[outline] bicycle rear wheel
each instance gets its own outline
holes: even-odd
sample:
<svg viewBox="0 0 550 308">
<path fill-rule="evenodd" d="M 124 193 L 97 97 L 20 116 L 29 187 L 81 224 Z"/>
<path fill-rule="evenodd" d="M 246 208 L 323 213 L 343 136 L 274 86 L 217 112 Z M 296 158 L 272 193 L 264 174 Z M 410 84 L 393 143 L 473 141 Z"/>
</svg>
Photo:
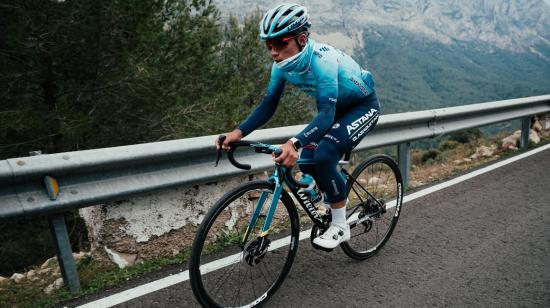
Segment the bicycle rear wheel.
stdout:
<svg viewBox="0 0 550 308">
<path fill-rule="evenodd" d="M 364 260 L 376 254 L 384 245 L 391 235 L 397 223 L 401 209 L 403 194 L 403 184 L 401 174 L 397 164 L 391 157 L 384 155 L 374 155 L 355 168 L 352 174 L 353 179 L 348 179 L 347 184 L 348 199 L 347 210 L 347 220 L 352 227 L 350 240 L 341 244 L 343 251 L 352 258 L 359 260 Z"/>
<path fill-rule="evenodd" d="M 295 206 L 289 195 L 283 190 L 270 226 L 269 235 L 262 237 L 260 233 L 273 197 L 275 184 L 265 181 L 256 181 L 243 184 L 221 198 L 208 213 L 200 226 L 194 242 L 190 264 L 190 280 L 193 291 L 200 304 L 209 307 L 245 306 L 250 307 L 260 305 L 270 298 L 279 287 L 291 268 L 298 247 L 299 221 Z M 260 213 L 255 211 L 259 204 L 264 204 Z M 248 227 L 253 220 L 252 228 Z"/>
</svg>

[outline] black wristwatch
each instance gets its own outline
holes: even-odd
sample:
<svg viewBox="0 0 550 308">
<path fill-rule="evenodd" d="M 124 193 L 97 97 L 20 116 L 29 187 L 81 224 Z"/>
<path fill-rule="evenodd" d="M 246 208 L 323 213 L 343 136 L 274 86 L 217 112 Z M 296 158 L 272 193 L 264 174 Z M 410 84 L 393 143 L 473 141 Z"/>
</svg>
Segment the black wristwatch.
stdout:
<svg viewBox="0 0 550 308">
<path fill-rule="evenodd" d="M 302 145 L 301 143 L 297 138 L 293 137 L 289 139 L 292 143 L 296 152 L 297 151 L 302 147 Z"/>
</svg>

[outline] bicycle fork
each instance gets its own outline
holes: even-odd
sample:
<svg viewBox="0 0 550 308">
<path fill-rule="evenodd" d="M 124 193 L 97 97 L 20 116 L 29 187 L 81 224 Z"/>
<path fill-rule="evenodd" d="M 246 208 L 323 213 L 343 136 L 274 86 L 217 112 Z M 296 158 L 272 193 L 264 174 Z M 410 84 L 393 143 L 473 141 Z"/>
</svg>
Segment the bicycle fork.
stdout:
<svg viewBox="0 0 550 308">
<path fill-rule="evenodd" d="M 269 233 L 269 229 L 278 204 L 279 199 L 281 195 L 282 189 L 282 184 L 280 180 L 278 167 L 274 173 L 269 180 L 275 182 L 275 188 L 273 193 L 273 197 L 269 206 L 265 220 L 262 228 L 260 234 L 261 239 L 265 238 Z M 252 217 L 247 227 L 246 231 L 244 235 L 241 243 L 241 247 L 244 247 L 244 245 L 247 241 L 249 236 L 257 222 L 266 200 L 269 192 L 263 191 L 260 196 L 258 202 L 255 207 Z"/>
</svg>

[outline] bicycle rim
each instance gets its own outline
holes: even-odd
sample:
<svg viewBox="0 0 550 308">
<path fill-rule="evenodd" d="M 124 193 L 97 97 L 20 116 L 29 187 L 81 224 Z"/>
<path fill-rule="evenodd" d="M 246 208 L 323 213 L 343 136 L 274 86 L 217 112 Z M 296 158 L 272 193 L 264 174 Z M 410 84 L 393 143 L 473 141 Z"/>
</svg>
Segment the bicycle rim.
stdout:
<svg viewBox="0 0 550 308">
<path fill-rule="evenodd" d="M 282 193 L 267 236 L 268 243 L 259 236 L 273 197 L 274 184 L 264 181 L 257 181 L 244 184 L 222 197 L 209 212 L 200 227 L 194 242 L 190 268 L 190 279 L 194 294 L 202 305 L 210 307 L 245 307 L 259 306 L 269 299 L 279 287 L 289 271 L 297 250 L 299 230 L 299 222 L 294 204 L 286 192 Z M 247 240 L 243 242 L 247 228 L 261 199 L 265 200 L 262 210 L 250 232 Z"/>
<path fill-rule="evenodd" d="M 347 186 L 349 201 L 347 205 L 347 215 L 348 223 L 358 223 L 355 227 L 351 229 L 351 237 L 349 241 L 342 244 L 341 247 L 346 254 L 354 259 L 363 260 L 376 254 L 384 245 L 391 235 L 397 223 L 401 211 L 403 192 L 403 185 L 401 176 L 398 166 L 391 157 L 384 155 L 377 155 L 368 159 L 355 168 L 351 176 L 357 181 L 348 180 Z"/>
</svg>

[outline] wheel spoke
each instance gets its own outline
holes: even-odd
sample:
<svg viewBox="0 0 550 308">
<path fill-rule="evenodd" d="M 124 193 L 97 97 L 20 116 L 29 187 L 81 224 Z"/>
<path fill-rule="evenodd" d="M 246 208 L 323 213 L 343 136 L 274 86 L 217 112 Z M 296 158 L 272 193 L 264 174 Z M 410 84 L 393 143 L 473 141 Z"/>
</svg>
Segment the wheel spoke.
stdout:
<svg viewBox="0 0 550 308">
<path fill-rule="evenodd" d="M 256 291 L 256 284 L 254 280 L 254 276 L 251 274 L 253 274 L 252 271 L 253 267 L 250 267 L 250 279 L 251 277 L 250 281 L 253 283 L 251 283 L 252 287 L 253 295 L 254 293 L 254 298 L 257 298 Z"/>
<path fill-rule="evenodd" d="M 225 280 L 229 277 L 231 276 L 227 275 L 229 273 L 230 275 L 233 271 L 235 267 L 233 266 L 230 267 L 225 271 L 224 272 L 220 277 L 216 283 L 214 285 L 214 290 L 218 290 L 219 292 L 220 288 L 219 288 L 222 284 L 219 282 L 225 282 Z M 225 279 L 221 279 L 225 277 Z M 217 293 L 213 294 L 216 295 Z"/>
<path fill-rule="evenodd" d="M 242 283 L 241 276 L 241 272 L 240 270 L 238 271 L 239 273 L 239 279 L 238 279 L 239 281 L 238 288 L 237 292 L 235 296 L 235 301 L 233 303 L 235 307 L 236 305 L 236 301 L 238 300 L 240 293 Z M 243 262 L 239 262 L 239 269 L 242 263 Z M 244 278 L 244 275 L 243 276 Z"/>
<path fill-rule="evenodd" d="M 375 225 L 376 233 L 376 240 L 377 244 L 379 242 L 378 240 L 379 236 L 378 231 L 378 224 L 374 223 L 373 224 Z"/>
<path fill-rule="evenodd" d="M 269 273 L 269 271 L 268 271 L 266 266 L 264 262 L 263 262 L 258 266 L 260 266 L 260 270 L 262 274 L 262 276 L 267 285 L 271 284 L 270 283 L 270 282 L 265 275 L 265 272 Z M 261 269 L 263 266 L 263 270 Z"/>
<path fill-rule="evenodd" d="M 368 161 L 359 165 L 348 178 L 348 181 L 352 181 L 353 185 L 348 185 L 349 189 L 348 194 L 353 193 L 358 202 L 352 204 L 364 204 L 364 206 L 349 206 L 350 213 L 348 217 L 352 215 L 368 215 L 372 217 L 368 220 L 363 222 L 352 230 L 351 240 L 343 244 L 344 252 L 353 258 L 360 259 L 364 259 L 376 253 L 380 249 L 372 250 L 376 247 L 379 248 L 386 242 L 394 227 L 397 219 L 394 215 L 395 211 L 386 210 L 382 215 L 381 211 L 382 207 L 388 202 L 393 202 L 397 200 L 401 201 L 403 196 L 398 196 L 399 192 L 397 189 L 399 184 L 396 172 L 399 170 L 396 163 L 387 156 L 380 155 L 368 159 Z M 365 199 L 368 203 L 363 203 Z M 366 225 L 368 222 L 368 230 Z"/>
<path fill-rule="evenodd" d="M 200 294 L 199 301 L 204 305 L 215 303 L 219 306 L 239 306 L 256 301 L 258 297 L 273 289 L 278 280 L 284 279 L 287 273 L 282 271 L 293 259 L 296 252 L 290 250 L 290 246 L 286 245 L 272 250 L 260 251 L 258 236 L 266 218 L 268 205 L 272 203 L 273 195 L 273 184 L 266 182 L 257 181 L 244 184 L 227 195 L 224 200 L 220 200 L 205 217 L 203 223 L 207 228 L 201 225 L 197 240 L 202 241 L 202 251 L 197 258 L 194 254 L 190 263 L 191 281 L 195 294 Z M 271 221 L 270 232 L 266 238 L 272 242 L 290 235 L 297 241 L 299 224 L 293 215 L 297 215 L 295 206 L 287 194 L 283 193 Z M 240 260 L 236 263 L 209 273 L 203 273 L 197 270 L 203 265 L 211 261 L 232 255 L 236 252 L 241 254 Z M 255 213 L 255 208 L 262 193 L 268 192 L 261 213 Z M 259 216 L 249 231 L 249 236 L 244 243 L 244 248 L 240 247 L 249 224 L 254 214 Z M 247 263 L 247 256 L 256 260 L 249 260 L 253 265 Z M 198 284 L 197 279 L 203 282 Z"/>
<path fill-rule="evenodd" d="M 381 172 L 381 168 L 379 168 L 379 170 L 376 183 L 377 183 L 375 191 L 375 193 L 378 192 L 378 186 L 380 179 Z"/>
<path fill-rule="evenodd" d="M 368 244 L 368 232 L 366 232 L 368 231 L 364 232 L 364 234 L 367 234 L 367 236 L 365 236 L 365 250 L 368 250 L 369 245 Z"/>
</svg>

